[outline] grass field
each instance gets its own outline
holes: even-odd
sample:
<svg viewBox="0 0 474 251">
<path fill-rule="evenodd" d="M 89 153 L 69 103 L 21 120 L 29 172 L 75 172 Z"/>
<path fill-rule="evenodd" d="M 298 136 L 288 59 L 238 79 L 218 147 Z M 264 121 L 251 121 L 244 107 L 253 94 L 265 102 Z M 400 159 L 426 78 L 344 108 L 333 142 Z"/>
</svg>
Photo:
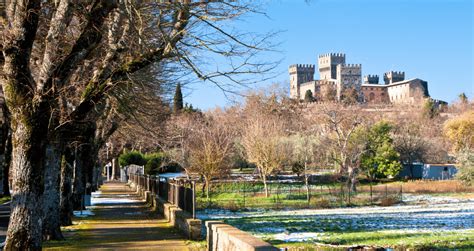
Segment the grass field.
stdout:
<svg viewBox="0 0 474 251">
<path fill-rule="evenodd" d="M 416 232 L 378 231 L 340 232 L 330 233 L 321 237 L 319 240 L 315 241 L 298 242 L 292 241 L 287 242 L 279 240 L 275 240 L 264 238 L 272 244 L 280 248 L 286 248 L 290 250 L 300 250 L 304 249 L 311 250 L 316 246 L 323 247 L 329 247 L 334 248 L 334 245 L 338 245 L 344 250 L 349 246 L 370 246 L 391 248 L 404 249 L 408 248 L 425 249 L 431 249 L 435 248 L 444 249 L 461 249 L 470 250 L 474 248 L 474 230 L 468 230 L 466 231 L 454 231 L 432 232 Z"/>
<path fill-rule="evenodd" d="M 397 181 L 377 183 L 372 186 L 372 195 L 371 197 L 370 186 L 364 182 L 358 186 L 358 193 L 351 193 L 349 202 L 347 191 L 341 189 L 341 183 L 332 182 L 328 182 L 318 185 L 314 184 L 310 186 L 311 193 L 311 201 L 307 202 L 305 186 L 301 182 L 285 183 L 273 183 L 269 184 L 269 197 L 265 197 L 262 183 L 258 182 L 236 182 L 218 183 L 213 185 L 211 191 L 209 200 L 199 185 L 197 188 L 197 208 L 200 209 L 212 208 L 234 210 L 266 208 L 264 209 L 288 209 L 317 208 L 334 208 L 352 206 L 361 206 L 376 205 L 387 206 L 403 202 L 408 202 L 413 203 L 417 201 L 413 200 L 406 200 L 407 196 L 415 194 L 427 194 L 431 196 L 436 196 L 441 195 L 453 197 L 470 197 L 474 192 L 474 187 L 463 186 L 460 182 L 454 180 L 444 181 L 427 181 L 420 180 L 404 182 Z"/>
<path fill-rule="evenodd" d="M 402 249 L 409 248 L 423 249 L 427 248 L 466 249 L 474 249 L 474 194 L 471 188 L 462 186 L 456 181 L 420 181 L 418 182 L 402 183 L 398 182 L 383 184 L 374 187 L 374 191 L 396 190 L 406 185 L 410 193 L 403 193 L 404 203 L 392 206 L 383 207 L 379 206 L 366 206 L 330 208 L 324 209 L 299 209 L 292 207 L 276 209 L 252 208 L 241 210 L 208 209 L 200 212 L 199 217 L 205 219 L 219 219 L 242 230 L 247 231 L 279 247 L 297 250 L 314 250 L 315 246 L 327 247 L 332 251 L 335 247 L 346 246 L 368 246 L 389 247 Z M 363 192 L 359 193 L 356 198 L 367 196 L 366 187 L 361 187 Z M 254 198 L 258 201 L 265 198 Z M 282 200 L 286 205 L 290 203 Z M 228 192 L 224 195 L 231 196 Z M 315 194 L 315 200 L 319 197 Z"/>
<path fill-rule="evenodd" d="M 5 203 L 11 200 L 11 197 L 9 196 L 4 196 L 0 198 L 0 205 Z"/>
</svg>

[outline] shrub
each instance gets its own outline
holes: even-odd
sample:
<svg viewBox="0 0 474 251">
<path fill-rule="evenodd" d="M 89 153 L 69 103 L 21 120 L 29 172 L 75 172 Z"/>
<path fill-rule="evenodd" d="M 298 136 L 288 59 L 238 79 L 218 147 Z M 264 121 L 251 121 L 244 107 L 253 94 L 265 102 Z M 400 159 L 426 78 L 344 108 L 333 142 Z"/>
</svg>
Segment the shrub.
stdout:
<svg viewBox="0 0 474 251">
<path fill-rule="evenodd" d="M 122 167 L 133 164 L 142 166 L 146 164 L 148 162 L 147 161 L 144 155 L 141 153 L 137 151 L 131 151 L 121 154 L 119 157 L 119 163 L 121 167 Z"/>
<path fill-rule="evenodd" d="M 158 174 L 159 173 L 165 158 L 164 154 L 160 152 L 156 152 L 158 153 L 147 154 L 145 157 L 147 161 L 144 168 L 145 168 L 145 174 L 152 175 Z"/>
<path fill-rule="evenodd" d="M 399 202 L 398 198 L 391 196 L 383 198 L 382 198 L 380 202 L 380 206 L 391 206 L 398 203 Z"/>
<path fill-rule="evenodd" d="M 333 207 L 332 203 L 329 199 L 322 197 L 313 197 L 310 202 L 312 206 L 316 207 L 317 208 L 331 208 Z"/>
<path fill-rule="evenodd" d="M 458 163 L 459 161 L 458 167 L 459 171 L 456 176 L 458 179 L 462 181 L 464 185 L 470 186 L 474 186 L 474 151 L 470 150 L 463 150 L 465 151 L 461 151 L 458 155 Z"/>
</svg>

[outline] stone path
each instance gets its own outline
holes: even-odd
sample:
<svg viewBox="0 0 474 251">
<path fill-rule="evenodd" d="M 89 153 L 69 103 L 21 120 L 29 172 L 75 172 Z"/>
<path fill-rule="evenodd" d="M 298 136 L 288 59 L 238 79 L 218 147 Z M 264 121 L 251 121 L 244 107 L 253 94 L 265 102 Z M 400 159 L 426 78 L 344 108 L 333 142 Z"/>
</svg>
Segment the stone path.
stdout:
<svg viewBox="0 0 474 251">
<path fill-rule="evenodd" d="M 47 242 L 44 246 L 46 250 L 81 250 L 85 249 L 104 250 L 203 250 L 202 243 L 189 242 L 175 229 L 165 220 L 158 217 L 157 212 L 152 212 L 148 206 L 134 193 L 123 183 L 115 182 L 110 182 L 103 185 L 98 193 L 93 194 L 92 199 L 92 216 L 77 217 L 74 221 L 74 225 L 63 229 L 66 241 L 55 241 Z M 85 211 L 84 214 L 90 213 L 90 211 Z"/>
</svg>

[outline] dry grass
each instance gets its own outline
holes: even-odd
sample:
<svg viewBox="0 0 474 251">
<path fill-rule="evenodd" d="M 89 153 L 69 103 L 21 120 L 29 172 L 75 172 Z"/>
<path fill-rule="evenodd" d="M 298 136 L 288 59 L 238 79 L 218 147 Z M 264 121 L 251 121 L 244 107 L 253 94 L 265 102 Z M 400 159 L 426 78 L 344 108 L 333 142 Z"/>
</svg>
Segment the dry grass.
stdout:
<svg viewBox="0 0 474 251">
<path fill-rule="evenodd" d="M 417 180 L 413 181 L 409 181 L 401 183 L 398 182 L 385 185 L 380 185 L 374 186 L 374 191 L 383 191 L 386 189 L 389 191 L 398 191 L 402 190 L 404 194 L 405 193 L 422 193 L 426 194 L 435 193 L 465 193 L 474 192 L 474 187 L 467 186 L 456 180 L 445 180 L 441 181 L 423 180 Z"/>
</svg>

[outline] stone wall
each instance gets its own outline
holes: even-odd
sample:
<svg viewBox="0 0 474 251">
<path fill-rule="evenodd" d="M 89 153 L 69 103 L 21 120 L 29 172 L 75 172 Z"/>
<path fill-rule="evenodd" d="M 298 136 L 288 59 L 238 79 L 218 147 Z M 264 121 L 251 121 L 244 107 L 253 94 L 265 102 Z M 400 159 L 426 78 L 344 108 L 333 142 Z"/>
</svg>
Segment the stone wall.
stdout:
<svg viewBox="0 0 474 251">
<path fill-rule="evenodd" d="M 158 214 L 162 215 L 168 222 L 179 230 L 189 239 L 194 240 L 198 240 L 202 239 L 202 221 L 198 219 L 193 219 L 192 216 L 175 205 L 163 200 L 156 195 L 151 193 L 150 191 L 146 191 L 144 187 L 138 186 L 132 182 L 130 182 L 130 187 L 139 195 L 143 197 L 147 204 L 151 206 L 156 210 Z"/>
<path fill-rule="evenodd" d="M 387 86 L 378 84 L 363 84 L 361 87 L 361 92 L 364 98 L 364 101 L 370 103 L 388 103 L 389 101 L 387 90 Z"/>
<path fill-rule="evenodd" d="M 207 243 L 208 251 L 216 251 L 220 250 L 233 251 L 238 251 L 242 250 L 251 251 L 275 251 L 279 249 L 262 240 L 253 236 L 248 233 L 231 226 L 220 221 L 206 221 L 207 237 Z"/>
</svg>

